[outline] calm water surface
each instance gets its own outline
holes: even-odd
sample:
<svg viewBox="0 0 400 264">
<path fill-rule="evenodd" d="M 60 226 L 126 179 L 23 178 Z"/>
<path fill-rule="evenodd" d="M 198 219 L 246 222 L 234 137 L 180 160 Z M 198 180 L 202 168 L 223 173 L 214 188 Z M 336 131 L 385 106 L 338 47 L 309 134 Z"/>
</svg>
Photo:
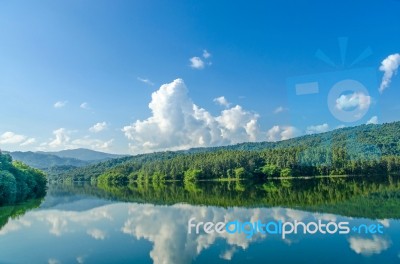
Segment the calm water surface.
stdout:
<svg viewBox="0 0 400 264">
<path fill-rule="evenodd" d="M 88 194 L 84 191 L 76 192 L 62 186 L 51 186 L 44 201 L 36 201 L 15 207 L 3 208 L 0 212 L 0 263 L 181 263 L 371 263 L 400 263 L 400 221 L 395 217 L 383 219 L 372 217 L 367 213 L 368 217 L 354 217 L 332 213 L 328 210 L 307 210 L 296 207 L 279 206 L 251 208 L 237 206 L 227 207 L 196 205 L 181 203 L 163 204 L 123 202 L 101 198 Z M 368 224 L 381 224 L 384 228 L 384 234 L 359 234 L 353 231 L 345 235 L 302 235 L 289 235 L 285 240 L 277 235 L 268 235 L 256 234 L 248 239 L 245 234 L 212 233 L 188 234 L 188 220 L 193 217 L 200 221 L 226 222 L 234 220 L 244 221 L 305 221 L 349 221 L 351 225 Z M 385 216 L 385 212 L 381 212 L 377 217 Z M 334 212 L 338 211 L 337 206 L 332 206 Z M 396 203 L 396 199 L 390 201 Z"/>
</svg>

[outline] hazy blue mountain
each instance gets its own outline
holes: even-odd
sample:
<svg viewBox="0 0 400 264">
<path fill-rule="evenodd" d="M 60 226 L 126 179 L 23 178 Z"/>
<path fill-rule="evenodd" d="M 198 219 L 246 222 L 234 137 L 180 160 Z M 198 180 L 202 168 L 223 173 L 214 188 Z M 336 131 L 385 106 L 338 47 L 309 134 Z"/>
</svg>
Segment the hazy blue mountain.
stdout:
<svg viewBox="0 0 400 264">
<path fill-rule="evenodd" d="M 56 152 L 37 152 L 40 153 L 54 155 L 63 158 L 70 158 L 77 159 L 83 161 L 102 161 L 115 158 L 123 157 L 125 155 L 119 155 L 106 153 L 87 149 L 81 148 L 77 148 L 79 149 L 74 149 L 64 150 Z"/>
<path fill-rule="evenodd" d="M 13 159 L 20 161 L 30 166 L 35 168 L 42 169 L 53 167 L 62 166 L 75 167 L 79 167 L 84 166 L 89 164 L 89 162 L 74 158 L 65 158 L 50 154 L 45 153 L 31 152 L 23 152 L 18 151 L 14 152 L 9 152 Z"/>
</svg>

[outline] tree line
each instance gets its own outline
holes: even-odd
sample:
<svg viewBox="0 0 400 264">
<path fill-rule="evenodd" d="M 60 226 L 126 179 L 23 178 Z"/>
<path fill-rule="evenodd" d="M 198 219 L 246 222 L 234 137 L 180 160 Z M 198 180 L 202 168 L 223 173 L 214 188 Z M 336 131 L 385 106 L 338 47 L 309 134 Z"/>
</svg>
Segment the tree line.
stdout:
<svg viewBox="0 0 400 264">
<path fill-rule="evenodd" d="M 0 150 L 0 206 L 17 203 L 23 201 L 33 198 L 45 197 L 47 180 L 45 174 L 39 170 L 30 167 L 18 161 L 13 161 L 9 154 L 3 154 Z"/>
</svg>

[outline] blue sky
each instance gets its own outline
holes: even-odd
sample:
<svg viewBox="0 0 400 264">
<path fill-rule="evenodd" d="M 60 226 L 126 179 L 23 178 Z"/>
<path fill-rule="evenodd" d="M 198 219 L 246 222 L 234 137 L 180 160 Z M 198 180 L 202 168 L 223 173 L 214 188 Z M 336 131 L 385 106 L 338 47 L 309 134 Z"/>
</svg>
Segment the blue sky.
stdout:
<svg viewBox="0 0 400 264">
<path fill-rule="evenodd" d="M 203 146 L 231 144 L 246 141 L 280 140 L 300 135 L 326 131 L 344 126 L 399 121 L 400 77 L 395 75 L 400 62 L 400 16 L 400 1 L 392 0 L 375 1 L 248 1 L 244 2 L 218 1 L 0 1 L 0 148 L 4 150 L 40 150 L 53 151 L 69 148 L 82 147 L 117 153 L 135 153 Z"/>
</svg>

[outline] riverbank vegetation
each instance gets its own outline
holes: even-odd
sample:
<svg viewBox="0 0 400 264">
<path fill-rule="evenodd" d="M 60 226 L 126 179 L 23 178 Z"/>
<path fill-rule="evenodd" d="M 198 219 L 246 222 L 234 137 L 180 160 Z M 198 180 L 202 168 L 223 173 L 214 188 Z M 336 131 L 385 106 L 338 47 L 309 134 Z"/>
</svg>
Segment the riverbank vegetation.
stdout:
<svg viewBox="0 0 400 264">
<path fill-rule="evenodd" d="M 46 188 L 47 180 L 45 174 L 39 170 L 30 167 L 18 161 L 13 161 L 10 155 L 0 153 L 0 206 L 8 204 L 12 204 L 28 200 L 28 199 L 44 197 L 46 193 Z"/>
</svg>

